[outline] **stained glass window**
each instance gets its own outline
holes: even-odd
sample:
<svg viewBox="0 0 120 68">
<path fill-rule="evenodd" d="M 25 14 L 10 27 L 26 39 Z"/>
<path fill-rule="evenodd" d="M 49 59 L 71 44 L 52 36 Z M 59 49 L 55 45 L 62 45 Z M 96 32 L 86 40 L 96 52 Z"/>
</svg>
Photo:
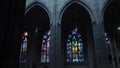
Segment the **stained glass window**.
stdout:
<svg viewBox="0 0 120 68">
<path fill-rule="evenodd" d="M 50 30 L 43 35 L 42 43 L 41 56 L 41 63 L 49 63 L 49 53 L 50 41 Z"/>
<path fill-rule="evenodd" d="M 66 62 L 78 62 L 82 63 L 85 62 L 85 58 L 84 47 L 81 37 L 82 36 L 78 33 L 78 29 L 77 28 L 73 28 L 75 29 L 72 29 L 70 33 L 68 34 L 66 44 Z"/>
<path fill-rule="evenodd" d="M 110 39 L 108 35 L 107 34 L 106 32 L 105 34 L 105 40 L 107 44 L 110 44 Z"/>
<path fill-rule="evenodd" d="M 106 32 L 105 34 L 105 38 L 106 46 L 107 48 L 111 48 L 111 43 L 110 38 L 107 34 Z"/>
<path fill-rule="evenodd" d="M 21 46 L 20 51 L 20 61 L 18 62 L 23 63 L 27 62 L 26 61 L 26 57 L 27 45 L 28 38 L 26 37 L 28 37 L 28 33 L 27 32 L 24 32 L 24 34 L 22 36 Z"/>
</svg>

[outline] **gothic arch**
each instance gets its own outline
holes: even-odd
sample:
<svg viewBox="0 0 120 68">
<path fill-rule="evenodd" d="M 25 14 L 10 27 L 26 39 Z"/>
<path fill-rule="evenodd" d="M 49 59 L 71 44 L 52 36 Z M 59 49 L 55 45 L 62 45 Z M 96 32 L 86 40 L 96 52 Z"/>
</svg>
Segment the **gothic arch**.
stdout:
<svg viewBox="0 0 120 68">
<path fill-rule="evenodd" d="M 64 52 L 66 52 L 65 48 L 66 50 L 65 46 L 67 37 L 66 39 L 66 37 L 71 29 L 77 27 L 79 31 L 78 31 L 81 35 L 83 40 L 84 40 L 83 44 L 85 45 L 85 57 L 86 55 L 85 59 L 85 63 L 83 64 L 87 64 L 83 66 L 89 66 L 90 62 L 88 65 L 89 60 L 90 61 L 87 56 L 91 56 L 92 55 L 87 54 L 91 52 L 93 55 L 93 52 L 89 50 L 93 50 L 93 48 L 90 48 L 90 46 L 93 47 L 93 43 L 89 43 L 92 42 L 93 42 L 92 31 L 92 23 L 94 20 L 93 21 L 93 16 L 91 11 L 90 8 L 85 5 L 85 4 L 78 1 L 71 1 L 71 2 L 66 4 L 66 5 L 61 12 L 60 16 L 59 17 L 59 24 L 61 24 L 61 43 L 62 51 L 64 58 L 66 57 L 66 53 Z M 66 60 L 62 61 L 65 63 L 65 65 L 64 63 L 65 68 L 69 68 L 69 64 L 68 62 L 68 66 Z M 75 63 L 75 64 L 80 64 L 79 62 L 77 63 Z M 72 64 L 74 65 L 74 62 L 73 63 L 69 63 Z M 78 67 L 81 67 L 81 65 L 80 66 L 78 65 Z"/>
<path fill-rule="evenodd" d="M 110 35 L 111 43 L 112 47 L 110 48 L 115 48 L 115 50 L 112 50 L 118 52 L 116 51 L 120 49 L 119 44 L 119 39 L 120 41 L 119 37 L 120 39 L 120 33 L 118 27 L 119 29 L 120 23 L 119 24 L 120 20 L 120 12 L 119 14 L 120 10 L 120 7 L 119 9 L 120 4 L 120 0 L 109 0 L 111 1 L 107 1 L 104 5 L 102 9 L 102 16 L 104 23 L 104 29 L 107 34 L 108 32 L 109 37 Z M 118 65 L 115 65 L 115 61 L 112 57 L 113 61 L 112 59 L 113 63 L 112 61 L 113 66 L 112 64 L 113 67 L 117 67 Z M 114 56 L 116 57 L 118 56 L 115 56 L 113 53 L 113 57 Z M 112 55 L 112 51 L 111 54 Z M 118 62 L 116 63 L 118 64 Z"/>
<path fill-rule="evenodd" d="M 105 3 L 104 3 L 102 8 L 101 11 L 102 17 L 101 15 L 103 21 L 104 19 L 104 14 L 107 7 L 110 3 L 114 1 L 115 0 L 106 0 Z"/>
<path fill-rule="evenodd" d="M 36 2 L 32 4 L 26 8 L 24 16 L 24 24 L 25 30 L 26 28 L 29 34 L 29 36 L 28 40 L 29 38 L 28 47 L 28 56 L 33 56 L 31 57 L 32 58 L 28 57 L 27 61 L 31 60 L 31 61 L 26 63 L 30 65 L 26 65 L 28 66 L 32 66 L 35 67 L 33 66 L 37 67 L 37 63 L 39 65 L 38 63 L 42 63 L 40 62 L 41 60 L 40 61 L 41 56 L 41 52 L 42 46 L 41 47 L 42 41 L 42 39 L 46 31 L 47 32 L 50 28 L 50 19 L 51 21 L 50 17 L 51 18 L 49 10 L 42 4 L 40 3 Z M 33 60 L 31 59 L 36 58 Z"/>
<path fill-rule="evenodd" d="M 101 12 L 102 16 L 102 18 L 104 18 L 104 15 L 105 11 L 109 4 L 115 1 L 120 1 L 118 0 L 106 0 L 104 4 L 103 5 Z M 105 19 L 103 19 L 103 20 L 104 20 Z"/>
<path fill-rule="evenodd" d="M 107 24 L 105 22 L 107 20 L 105 19 L 106 17 L 104 16 L 109 13 L 108 12 L 111 13 L 112 12 L 115 13 L 116 12 L 110 11 L 110 9 L 114 10 L 114 11 L 119 11 L 119 9 L 118 10 L 115 10 L 116 8 L 119 8 L 117 7 L 119 2 L 120 3 L 120 1 L 119 0 L 110 0 L 105 2 L 101 12 L 102 13 L 102 18 L 104 22 L 104 26 L 106 24 L 107 26 L 110 25 L 110 26 L 113 25 L 113 23 L 111 23 L 109 22 L 109 23 L 107 23 Z M 114 24 L 117 24 L 117 23 L 115 23 L 117 19 L 116 20 L 111 17 L 115 16 L 115 17 L 118 17 L 114 13 L 113 16 L 111 16 L 109 18 L 112 18 L 112 19 L 110 19 L 112 21 L 115 20 L 114 22 Z M 115 8 L 113 9 L 113 7 Z M 111 15 L 110 13 L 109 15 Z M 109 9 L 109 11 L 108 10 Z M 110 24 L 112 24 L 110 25 Z M 116 6 L 117 5 L 117 6 Z M 118 12 L 117 12 L 118 13 Z"/>
<path fill-rule="evenodd" d="M 76 3 L 80 5 L 86 9 L 89 14 L 91 18 L 91 22 L 94 22 L 94 17 L 91 9 L 84 3 L 80 1 L 75 1 L 77 0 L 73 1 L 70 1 L 65 4 L 60 11 L 60 13 L 58 19 L 59 24 L 61 24 L 61 22 L 63 14 L 68 7 L 72 4 Z"/>
<path fill-rule="evenodd" d="M 51 18 L 52 18 L 51 14 L 47 7 L 43 4 L 39 2 L 34 2 L 32 3 L 28 6 L 26 7 L 25 12 L 25 16 L 29 11 L 30 9 L 37 5 L 43 8 L 47 13 L 49 17 L 51 23 Z"/>
<path fill-rule="evenodd" d="M 26 19 L 27 14 L 28 16 L 30 11 L 31 13 L 31 9 L 33 13 L 33 9 L 37 7 L 41 9 L 40 11 L 42 11 L 46 14 L 45 15 L 49 20 L 48 25 L 49 23 L 49 28 L 50 26 L 50 24 L 52 19 L 50 18 L 52 18 L 50 12 L 45 6 L 45 5 L 39 2 L 36 2 L 32 3 L 28 6 L 26 7 L 24 16 Z M 40 12 L 38 11 L 37 9 L 38 13 Z M 42 20 L 42 19 L 41 18 L 41 20 Z M 39 25 L 40 25 L 40 24 L 39 23 Z M 41 25 L 42 25 L 42 24 L 41 23 Z"/>
</svg>

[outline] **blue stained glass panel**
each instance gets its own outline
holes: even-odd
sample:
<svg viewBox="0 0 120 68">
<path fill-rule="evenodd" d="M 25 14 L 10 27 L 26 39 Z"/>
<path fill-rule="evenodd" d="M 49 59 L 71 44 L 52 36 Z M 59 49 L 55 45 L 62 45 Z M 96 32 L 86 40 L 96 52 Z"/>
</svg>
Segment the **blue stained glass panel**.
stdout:
<svg viewBox="0 0 120 68">
<path fill-rule="evenodd" d="M 105 34 L 105 40 L 107 44 L 110 44 L 110 39 L 108 35 L 107 34 L 106 32 Z"/>
<path fill-rule="evenodd" d="M 106 32 L 105 35 L 105 41 L 106 45 L 108 48 L 111 47 L 111 42 L 110 38 L 107 34 Z"/>
<path fill-rule="evenodd" d="M 27 36 L 28 38 L 28 33 L 26 32 L 25 31 L 22 35 L 21 45 L 20 52 L 20 56 L 19 63 L 25 63 L 26 61 L 26 57 L 27 47 L 27 43 L 28 39 Z"/>
<path fill-rule="evenodd" d="M 42 42 L 41 55 L 41 63 L 49 63 L 49 53 L 50 41 L 50 30 L 44 34 L 43 37 Z"/>
<path fill-rule="evenodd" d="M 71 30 L 67 37 L 66 46 L 66 62 L 74 62 L 72 63 L 77 62 L 81 62 L 81 63 L 85 61 L 84 58 L 85 60 L 84 48 L 83 43 L 81 37 L 82 36 L 78 33 L 78 29 L 76 28 L 75 28 Z"/>
</svg>

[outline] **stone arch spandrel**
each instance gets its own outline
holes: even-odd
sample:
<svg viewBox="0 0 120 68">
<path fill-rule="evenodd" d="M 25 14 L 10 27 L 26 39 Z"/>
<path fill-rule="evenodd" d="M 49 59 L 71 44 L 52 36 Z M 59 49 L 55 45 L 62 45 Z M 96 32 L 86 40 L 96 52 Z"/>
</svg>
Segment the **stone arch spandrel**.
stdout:
<svg viewBox="0 0 120 68">
<path fill-rule="evenodd" d="M 54 0 L 36 0 L 39 2 L 45 5 L 52 14 L 54 13 L 54 7 L 55 3 L 54 5 Z"/>
<path fill-rule="evenodd" d="M 25 7 L 26 8 L 33 3 L 37 1 L 35 0 L 26 0 Z"/>
</svg>

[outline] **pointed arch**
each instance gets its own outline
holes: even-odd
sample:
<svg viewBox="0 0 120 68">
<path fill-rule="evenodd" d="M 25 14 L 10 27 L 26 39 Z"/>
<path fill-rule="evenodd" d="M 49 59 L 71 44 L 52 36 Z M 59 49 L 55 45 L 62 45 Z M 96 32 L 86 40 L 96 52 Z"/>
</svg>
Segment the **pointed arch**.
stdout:
<svg viewBox="0 0 120 68">
<path fill-rule="evenodd" d="M 49 26 L 48 30 L 49 30 L 52 23 L 51 24 L 52 20 L 52 17 L 50 12 L 45 5 L 39 2 L 34 2 L 32 3 L 28 6 L 26 7 L 25 11 L 25 15 L 23 16 L 27 16 L 27 15 L 29 12 L 30 11 L 36 7 L 37 6 L 41 9 L 43 10 L 46 15 L 45 16 L 47 15 L 49 17 L 47 17 L 49 20 L 48 25 L 49 23 L 48 27 Z M 45 25 L 43 26 L 46 26 L 46 24 L 44 22 Z M 39 25 L 43 25 L 44 24 L 39 24 Z M 45 19 L 44 21 L 46 21 Z M 37 28 L 39 28 L 38 26 Z M 29 24 L 29 23 L 28 22 L 28 24 Z"/>
<path fill-rule="evenodd" d="M 63 10 L 65 12 L 61 12 L 62 18 L 61 16 L 61 21 L 60 21 L 62 26 L 61 27 L 61 37 L 62 35 L 61 40 L 61 45 L 64 49 L 64 55 L 65 59 L 64 62 L 70 64 L 68 63 L 72 64 L 71 63 L 79 64 L 84 63 L 82 64 L 86 63 L 88 58 L 85 56 L 89 55 L 87 53 L 88 50 L 86 49 L 89 48 L 89 45 L 93 46 L 92 44 L 94 43 L 89 43 L 89 41 L 93 41 L 92 34 L 92 22 L 91 17 L 89 13 L 85 7 L 78 2 L 80 1 L 73 1 L 73 2 L 67 5 Z M 71 54 L 67 54 L 67 51 L 65 50 L 70 49 L 70 47 L 66 47 L 67 45 L 67 41 L 65 40 L 67 40 L 66 36 L 68 36 L 69 30 L 70 32 L 72 28 L 74 31 L 75 26 L 78 30 L 78 33 L 80 33 L 79 36 L 80 34 L 82 38 L 81 40 L 83 41 L 80 41 L 82 46 L 83 43 L 85 45 L 81 47 L 81 48 L 83 47 L 83 51 L 79 51 L 75 53 L 82 53 L 78 55 L 79 54 L 74 54 L 74 57 L 72 54 L 72 58 L 71 59 Z M 68 50 L 69 53 L 71 51 L 73 54 L 75 52 L 73 50 L 73 52 L 71 50 Z M 75 49 L 79 50 L 81 49 L 76 47 L 75 48 Z M 79 42 L 78 40 L 77 45 Z M 67 59 L 68 58 L 70 59 Z"/>
<path fill-rule="evenodd" d="M 34 2 L 32 3 L 28 6 L 26 7 L 25 12 L 25 16 L 27 14 L 30 9 L 37 5 L 43 8 L 47 13 L 49 17 L 50 20 L 50 22 L 52 17 L 50 12 L 47 7 L 43 4 L 39 2 Z"/>
<path fill-rule="evenodd" d="M 108 41 L 107 44 L 109 46 L 110 54 L 113 55 L 112 58 L 112 62 L 113 61 L 111 65 L 114 67 L 118 66 L 119 65 L 115 65 L 116 63 L 119 64 L 117 63 L 119 62 L 113 63 L 115 62 L 114 57 L 113 57 L 114 55 L 115 57 L 114 52 L 116 52 L 120 49 L 119 44 L 120 40 L 119 42 L 120 38 L 120 33 L 118 27 L 119 29 L 120 23 L 119 24 L 120 20 L 120 12 L 119 14 L 120 10 L 120 0 L 110 0 L 108 1 L 107 1 L 103 7 L 102 11 L 102 15 L 104 23 L 104 29 L 107 34 L 108 34 L 109 38 L 106 40 Z M 117 55 L 116 57 L 118 57 Z M 116 49 L 113 49 L 114 48 Z"/>
<path fill-rule="evenodd" d="M 102 20 L 104 20 L 104 14 L 107 7 L 110 3 L 114 1 L 115 0 L 106 0 L 102 7 L 101 14 L 102 14 L 101 18 L 102 16 Z"/>
<path fill-rule="evenodd" d="M 27 30 L 28 30 L 29 36 L 29 50 L 28 52 L 33 54 L 31 55 L 35 55 L 27 60 L 34 58 L 32 57 L 35 57 L 35 59 L 30 62 L 36 63 L 34 62 L 43 63 L 49 63 L 49 55 L 48 55 L 49 53 L 48 54 L 49 49 L 49 40 L 50 36 L 48 35 L 50 30 L 50 24 L 51 18 L 50 20 L 51 16 L 49 15 L 51 15 L 48 9 L 42 4 L 38 2 L 35 2 L 33 3 L 26 8 L 25 13 L 25 19 L 24 17 L 25 22 L 24 25 Z M 45 56 L 46 56 L 48 57 L 44 57 L 44 54 L 43 54 L 45 51 Z M 49 38 L 44 38 L 47 36 Z M 27 56 L 31 56 L 30 54 Z M 47 45 L 48 47 L 46 47 Z M 31 51 L 30 49 L 31 47 Z M 40 58 L 37 58 L 38 57 Z M 37 61 L 38 60 L 40 61 Z"/>
<path fill-rule="evenodd" d="M 58 17 L 59 22 L 58 20 L 59 24 L 61 24 L 62 17 L 66 9 L 71 5 L 75 3 L 79 4 L 80 5 L 86 9 L 89 14 L 91 18 L 91 22 L 94 22 L 94 17 L 91 9 L 89 8 L 91 7 L 89 7 L 84 3 L 80 1 L 75 1 L 77 0 L 73 1 L 75 0 L 71 1 L 70 1 L 65 4 L 60 11 L 59 18 Z"/>
<path fill-rule="evenodd" d="M 119 14 L 120 16 L 119 11 L 120 11 L 119 7 L 120 1 L 118 0 L 110 0 L 109 2 L 108 0 L 104 6 L 103 10 L 102 11 L 102 19 L 103 17 L 105 31 L 107 31 L 107 33 L 111 35 L 111 34 L 116 33 L 111 31 L 114 31 L 118 30 L 118 29 L 120 25 L 119 23 L 120 19 L 119 21 Z M 111 15 L 111 13 L 112 13 L 112 14 Z"/>
</svg>

